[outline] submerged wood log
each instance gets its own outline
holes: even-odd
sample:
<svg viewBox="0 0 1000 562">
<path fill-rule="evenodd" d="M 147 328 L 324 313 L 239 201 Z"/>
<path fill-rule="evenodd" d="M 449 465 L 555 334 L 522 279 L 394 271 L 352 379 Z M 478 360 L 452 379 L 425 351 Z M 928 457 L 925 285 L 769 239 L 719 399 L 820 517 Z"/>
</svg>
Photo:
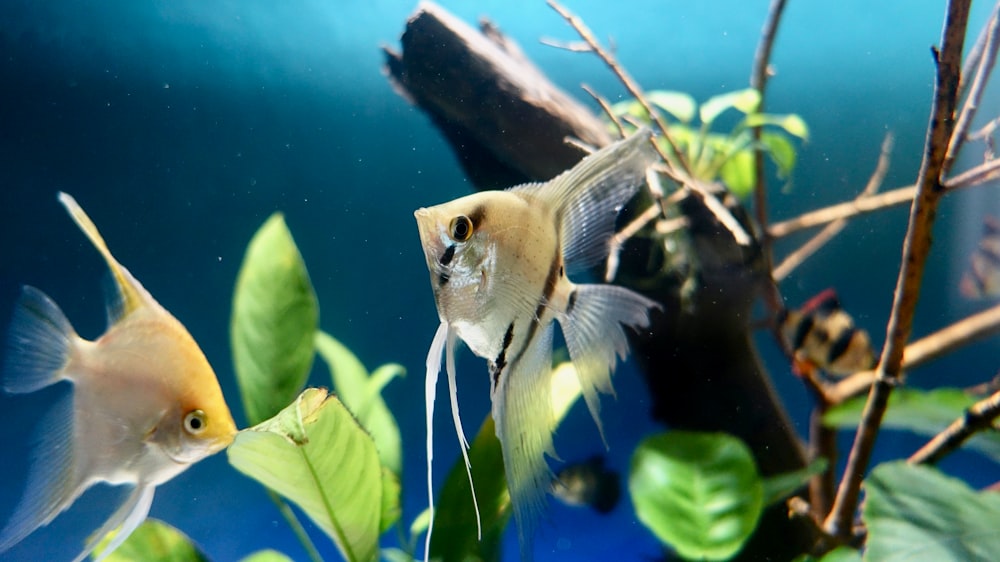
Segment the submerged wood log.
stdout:
<svg viewBox="0 0 1000 562">
<path fill-rule="evenodd" d="M 385 49 L 387 74 L 399 91 L 426 112 L 451 143 L 464 169 L 474 184 L 481 188 L 505 187 L 530 180 L 552 178 L 583 157 L 582 151 L 563 142 L 568 135 L 593 146 L 602 146 L 612 141 L 601 122 L 584 106 L 553 84 L 524 55 L 518 46 L 485 22 L 481 33 L 434 4 L 425 2 L 420 4 L 409 20 L 401 40 L 402 53 Z"/>
<path fill-rule="evenodd" d="M 689 245 L 699 264 L 695 293 L 682 297 L 683 277 L 663 273 L 663 258 L 657 258 L 655 241 L 635 238 L 623 251 L 620 280 L 664 304 L 664 314 L 655 314 L 651 337 L 633 337 L 634 356 L 640 361 L 650 390 L 653 417 L 671 427 L 704 431 L 722 431 L 741 437 L 753 451 L 762 474 L 773 475 L 802 468 L 806 462 L 802 444 L 772 388 L 769 375 L 758 359 L 749 325 L 751 307 L 766 272 L 759 271 L 759 248 L 738 246 L 697 197 L 688 197 L 680 207 L 690 224 Z M 400 53 L 385 48 L 387 75 L 400 92 L 423 110 L 446 137 L 469 177 L 478 189 L 505 187 L 523 182 L 549 179 L 575 164 L 584 154 L 563 141 L 569 135 L 599 148 L 611 141 L 602 123 L 591 111 L 551 83 L 512 41 L 487 22 L 480 33 L 434 4 L 423 2 L 407 22 Z M 785 506 L 779 503 L 766 512 L 754 537 L 738 558 L 743 560 L 788 559 L 811 548 L 813 528 L 798 520 L 789 520 Z"/>
</svg>

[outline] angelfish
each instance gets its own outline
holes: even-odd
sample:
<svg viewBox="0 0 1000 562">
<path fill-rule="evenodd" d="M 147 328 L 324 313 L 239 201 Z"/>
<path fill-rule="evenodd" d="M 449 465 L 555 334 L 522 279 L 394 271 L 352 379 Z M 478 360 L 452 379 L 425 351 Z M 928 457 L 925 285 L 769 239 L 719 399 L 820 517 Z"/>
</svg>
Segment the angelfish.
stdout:
<svg viewBox="0 0 1000 562">
<path fill-rule="evenodd" d="M 90 538 L 76 560 L 83 560 L 106 534 L 120 526 L 119 532 L 102 552 L 102 558 L 119 546 L 148 515 L 156 486 L 165 483 L 196 462 L 227 447 L 237 430 L 215 375 L 203 353 L 184 326 L 162 307 L 123 266 L 114 259 L 92 221 L 70 195 L 61 192 L 58 198 L 109 266 L 117 298 L 108 307 L 109 327 L 100 338 L 92 342 L 79 337 L 54 301 L 37 289 L 25 286 L 15 307 L 2 374 L 3 389 L 10 393 L 29 393 L 67 379 L 74 388 L 53 406 L 40 424 L 39 441 L 32 453 L 26 491 L 0 533 L 0 553 L 6 550 L 67 509 L 85 491 L 97 482 L 133 486 L 126 500 Z"/>
<path fill-rule="evenodd" d="M 624 359 L 629 349 L 623 325 L 639 330 L 649 326 L 649 311 L 659 304 L 620 286 L 573 283 L 566 275 L 593 266 L 606 258 L 618 211 L 637 191 L 657 157 L 646 128 L 584 158 L 577 165 L 548 182 L 520 185 L 504 191 L 482 192 L 414 212 L 441 323 L 428 353 L 425 386 L 427 435 L 428 491 L 433 524 L 433 491 L 431 481 L 432 427 L 434 392 L 443 354 L 446 359 L 453 419 L 471 483 L 466 440 L 458 412 L 455 375 L 455 347 L 459 338 L 478 356 L 488 360 L 493 419 L 503 455 L 505 472 L 523 558 L 530 558 L 530 540 L 552 479 L 544 454 L 555 457 L 552 443 L 553 420 L 550 385 L 554 320 L 559 323 L 578 375 L 584 399 L 601 433 L 599 393 L 612 393 L 611 375 L 618 357 Z M 424 553 L 429 555 L 430 533 L 428 529 Z"/>
</svg>

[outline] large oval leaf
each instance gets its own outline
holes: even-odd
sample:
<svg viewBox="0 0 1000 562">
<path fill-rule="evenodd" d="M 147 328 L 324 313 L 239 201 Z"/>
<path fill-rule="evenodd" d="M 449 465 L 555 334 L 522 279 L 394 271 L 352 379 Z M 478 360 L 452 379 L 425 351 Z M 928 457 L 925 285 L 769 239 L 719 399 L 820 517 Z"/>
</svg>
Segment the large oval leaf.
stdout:
<svg viewBox="0 0 1000 562">
<path fill-rule="evenodd" d="M 763 486 L 751 453 L 742 441 L 728 434 L 673 431 L 644 439 L 632 457 L 629 488 L 639 519 L 663 541 L 671 546 L 683 557 L 693 559 L 721 560 L 729 558 L 738 552 L 755 528 L 763 507 Z"/>
<path fill-rule="evenodd" d="M 248 421 L 253 425 L 273 416 L 290 403 L 305 384 L 313 361 L 313 338 L 318 322 L 318 303 L 303 260 L 280 213 L 274 213 L 256 233 L 249 244 L 236 282 L 230 332 L 234 365 Z"/>
<path fill-rule="evenodd" d="M 322 389 L 309 388 L 275 417 L 249 429 L 239 432 L 228 450 L 229 461 L 234 467 L 297 505 L 325 532 L 332 538 L 346 559 L 353 562 L 375 560 L 378 554 L 378 538 L 380 533 L 383 475 L 373 441 L 339 400 Z"/>
<path fill-rule="evenodd" d="M 755 113 L 760 103 L 760 93 L 755 89 L 750 88 L 714 96 L 702 103 L 699 109 L 699 115 L 702 122 L 705 126 L 709 126 L 720 114 L 732 107 L 745 114 Z"/>
<path fill-rule="evenodd" d="M 147 562 L 207 562 L 207 558 L 186 535 L 170 525 L 158 520 L 150 518 L 145 521 L 113 552 L 103 559 L 109 562 L 129 562 L 140 560 Z M 96 559 L 115 535 L 113 531 L 102 540 L 91 556 Z"/>
<path fill-rule="evenodd" d="M 327 333 L 320 331 L 315 335 L 315 346 L 319 354 L 326 362 L 330 370 L 334 388 L 339 398 L 355 416 L 360 424 L 370 433 L 375 442 L 382 464 L 398 475 L 401 471 L 402 463 L 401 438 L 397 422 L 385 402 L 381 394 L 383 387 L 392 379 L 405 374 L 405 369 L 397 364 L 388 364 L 378 368 L 371 376 L 360 361 L 349 349 Z"/>
<path fill-rule="evenodd" d="M 868 540 L 864 560 L 921 562 L 935 562 L 982 560 L 996 560 L 1000 549 L 1000 495 L 995 492 L 976 492 L 962 481 L 948 476 L 931 467 L 909 464 L 901 461 L 879 465 L 874 469 L 865 484 L 866 498 L 862 515 L 868 529 Z"/>
</svg>

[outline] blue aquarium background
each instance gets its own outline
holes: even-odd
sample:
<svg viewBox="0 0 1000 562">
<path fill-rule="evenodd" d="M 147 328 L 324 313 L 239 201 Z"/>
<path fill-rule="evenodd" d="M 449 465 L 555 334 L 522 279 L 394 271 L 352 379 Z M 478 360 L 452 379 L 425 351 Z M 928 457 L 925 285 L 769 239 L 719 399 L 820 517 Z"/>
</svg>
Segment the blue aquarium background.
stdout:
<svg viewBox="0 0 1000 562">
<path fill-rule="evenodd" d="M 404 525 L 425 508 L 423 364 L 438 321 L 412 211 L 471 192 L 453 154 L 427 117 L 394 92 L 382 72 L 382 44 L 396 48 L 413 0 L 153 1 L 5 0 L 0 6 L 0 317 L 4 326 L 22 284 L 38 287 L 57 300 L 80 334 L 93 340 L 104 330 L 103 263 L 55 200 L 59 190 L 73 194 L 101 229 L 116 257 L 188 328 L 212 362 L 239 425 L 246 426 L 232 369 L 228 333 L 233 285 L 248 239 L 271 213 L 282 210 L 309 269 L 321 306 L 320 326 L 351 348 L 368 367 L 398 361 L 409 373 L 385 390 L 401 428 L 404 446 Z M 814 2 L 791 0 L 772 56 L 776 74 L 768 86 L 768 110 L 802 114 L 812 131 L 787 192 L 772 182 L 771 215 L 778 219 L 854 197 L 873 171 L 884 133 L 893 131 L 897 142 L 884 189 L 913 184 L 919 166 L 933 81 L 930 47 L 939 41 L 944 2 L 925 0 Z M 768 2 L 737 0 L 566 0 L 602 39 L 612 38 L 620 60 L 647 89 L 683 89 L 698 99 L 745 87 Z M 215 560 L 235 560 L 263 548 L 276 548 L 299 560 L 306 555 L 260 486 L 232 469 L 220 453 L 159 488 L 150 514 L 184 530 Z M 830 286 L 881 346 L 895 280 L 907 210 L 899 208 L 861 218 L 781 285 L 791 306 Z M 914 333 L 921 336 L 986 306 L 960 298 L 957 285 L 987 213 L 1000 213 L 995 185 L 947 196 L 940 212 Z M 468 22 L 489 15 L 558 85 L 591 104 L 578 85 L 584 81 L 614 101 L 624 89 L 596 57 L 542 46 L 540 36 L 576 41 L 575 33 L 541 0 L 451 1 L 441 3 Z M 552 502 L 534 549 L 539 559 L 649 560 L 662 554 L 657 541 L 636 519 L 626 496 L 608 517 Z M 0 521 L 6 521 L 24 484 L 27 451 L 39 412 L 70 385 L 61 384 L 29 396 L 0 396 Z M 63 516 L 0 557 L 20 560 L 69 559 L 112 510 L 116 489 L 98 486 Z M 641 437 L 655 431 L 641 376 L 628 364 L 614 378 L 619 397 L 603 401 L 610 465 L 627 475 L 629 455 Z M 912 374 L 917 386 L 972 385 L 996 375 L 998 343 L 995 339 L 969 346 Z M 812 402 L 767 334 L 760 333 L 759 348 L 802 435 Z M 476 426 L 490 410 L 485 362 L 464 351 L 459 364 L 462 411 L 467 429 Z M 578 404 L 556 435 L 556 447 L 567 462 L 605 451 L 585 408 Z M 981 487 L 1000 479 L 996 465 L 970 452 L 952 455 L 941 467 Z M 435 450 L 436 488 L 459 453 L 449 417 L 438 407 Z M 879 459 L 909 455 L 923 439 L 886 431 L 878 440 Z M 981 122 L 1000 113 L 1000 89 L 993 85 L 979 114 Z M 991 6 L 975 5 L 967 45 L 971 45 Z M 324 557 L 335 561 L 340 555 L 321 533 L 309 527 Z M 516 534 L 511 528 L 505 543 L 506 559 L 517 559 Z M 310 383 L 329 385 L 325 368 L 318 362 Z M 806 238 L 792 237 L 776 247 L 781 256 Z M 976 162 L 981 145 L 969 146 L 964 157 Z"/>
</svg>

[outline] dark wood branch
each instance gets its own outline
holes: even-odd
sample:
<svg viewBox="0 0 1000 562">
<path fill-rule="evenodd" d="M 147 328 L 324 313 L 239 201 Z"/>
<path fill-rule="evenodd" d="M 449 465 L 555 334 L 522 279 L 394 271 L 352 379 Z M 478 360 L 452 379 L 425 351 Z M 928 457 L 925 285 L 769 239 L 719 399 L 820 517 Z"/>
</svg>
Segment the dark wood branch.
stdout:
<svg viewBox="0 0 1000 562">
<path fill-rule="evenodd" d="M 823 524 L 828 535 L 847 539 L 851 536 L 862 480 L 870 461 L 872 451 L 891 392 L 900 379 L 904 347 L 910 336 L 925 262 L 930 250 L 932 229 L 938 203 L 945 190 L 942 176 L 949 143 L 953 132 L 962 54 L 971 0 L 953 0 L 948 3 L 941 49 L 936 52 L 936 80 L 924 155 L 916 184 L 917 192 L 911 211 L 893 303 L 887 328 L 886 342 L 864 412 L 848 458 L 844 475 L 840 483 L 831 513 Z"/>
</svg>

